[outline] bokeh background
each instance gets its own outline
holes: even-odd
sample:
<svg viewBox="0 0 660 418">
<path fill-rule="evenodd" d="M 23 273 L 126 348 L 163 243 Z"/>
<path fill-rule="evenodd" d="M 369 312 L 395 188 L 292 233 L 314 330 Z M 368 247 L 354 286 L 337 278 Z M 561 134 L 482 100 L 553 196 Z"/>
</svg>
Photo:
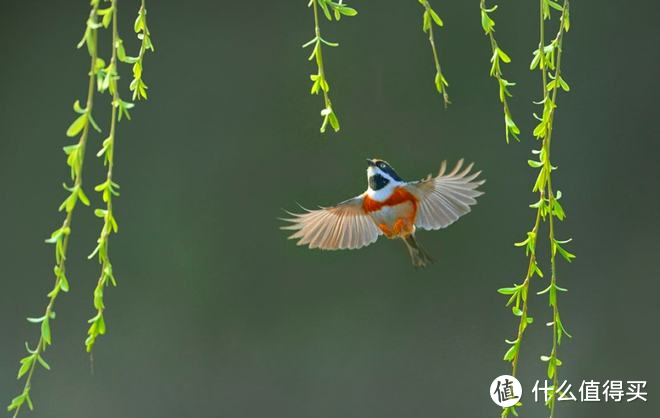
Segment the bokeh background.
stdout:
<svg viewBox="0 0 660 418">
<path fill-rule="evenodd" d="M 514 61 L 504 69 L 507 79 L 518 81 L 511 104 L 522 131 L 522 143 L 505 144 L 496 84 L 488 75 L 490 49 L 480 27 L 478 1 L 433 2 L 446 27 L 436 32 L 453 103 L 446 111 L 434 90 L 431 52 L 421 28 L 421 6 L 416 2 L 353 2 L 360 15 L 337 23 L 322 22 L 323 36 L 342 45 L 325 53 L 333 100 L 343 126 L 340 134 L 319 134 L 321 98 L 309 95 L 311 65 L 300 45 L 313 36 L 312 14 L 304 2 L 149 1 L 149 21 L 157 51 L 144 61 L 150 100 L 135 107 L 131 123 L 121 123 L 117 138 L 116 175 L 123 192 L 116 204 L 121 233 L 112 238 L 111 252 L 120 286 L 107 293 L 109 331 L 94 351 L 94 374 L 83 345 L 99 265 L 87 260 L 101 225 L 88 208 L 76 210 L 68 267 L 72 291 L 58 298 L 53 345 L 45 355 L 54 370 L 38 372 L 33 383 L 34 417 L 281 417 L 285 418 L 496 417 L 499 411 L 487 394 L 492 379 L 511 370 L 501 359 L 516 325 L 497 288 L 517 282 L 525 272 L 526 256 L 511 244 L 522 237 L 532 224 L 533 172 L 525 164 L 535 143 L 530 134 L 541 81 L 527 69 L 538 35 L 537 2 L 503 2 L 495 15 L 498 40 Z M 660 69 L 657 1 L 626 3 L 573 2 L 571 30 L 565 38 L 564 72 L 572 90 L 559 98 L 552 158 L 560 166 L 554 180 L 569 216 L 558 228 L 559 237 L 573 237 L 574 264 L 559 263 L 559 283 L 571 290 L 560 298 L 562 316 L 574 338 L 561 345 L 561 378 L 573 383 L 576 396 L 581 380 L 647 380 L 648 403 L 560 403 L 558 417 L 656 416 L 660 397 L 658 222 L 658 76 Z M 42 241 L 62 220 L 56 209 L 64 195 L 60 184 L 68 176 L 61 147 L 72 142 L 63 135 L 74 115 L 70 105 L 86 93 L 87 54 L 75 49 L 88 13 L 87 1 L 3 2 L 0 14 L 0 217 L 3 223 L 0 244 L 0 399 L 5 405 L 21 388 L 14 378 L 25 341 L 34 341 L 38 330 L 23 319 L 41 313 L 52 282 L 52 249 Z M 366 185 L 364 157 L 386 157 L 405 178 L 416 179 L 436 170 L 442 159 L 475 161 L 487 179 L 486 192 L 472 213 L 445 231 L 419 233 L 419 239 L 439 261 L 427 270 L 413 271 L 401 243 L 383 241 L 357 252 L 315 252 L 295 246 L 278 227 L 283 208 L 331 204 L 361 192 Z M 532 297 L 530 310 L 536 320 L 524 339 L 520 375 L 525 391 L 525 417 L 543 417 L 547 412 L 531 398 L 531 387 L 545 372 L 539 356 L 550 351 L 546 297 Z M 84 173 L 88 195 L 105 174 L 94 154 L 103 137 L 92 135 Z M 130 52 L 138 48 L 131 27 L 139 1 L 120 1 L 121 32 Z M 107 97 L 97 99 L 96 119 L 108 129 Z M 123 67 L 125 97 L 131 67 Z M 546 287 L 546 279 L 533 281 L 534 291 Z"/>
</svg>

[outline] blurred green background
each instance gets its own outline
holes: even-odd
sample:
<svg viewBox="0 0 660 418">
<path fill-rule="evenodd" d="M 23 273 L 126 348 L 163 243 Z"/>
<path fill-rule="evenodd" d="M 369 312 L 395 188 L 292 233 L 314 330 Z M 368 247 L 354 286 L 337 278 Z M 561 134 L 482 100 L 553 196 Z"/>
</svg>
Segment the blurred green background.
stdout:
<svg viewBox="0 0 660 418">
<path fill-rule="evenodd" d="M 446 111 L 434 90 L 431 52 L 421 28 L 421 6 L 416 2 L 352 2 L 361 14 L 337 23 L 321 22 L 325 37 L 342 45 L 325 53 L 333 101 L 343 126 L 340 134 L 319 134 L 321 98 L 309 95 L 311 65 L 300 46 L 313 36 L 312 14 L 304 2 L 192 1 L 149 1 L 149 22 L 157 52 L 144 61 L 150 100 L 134 108 L 133 121 L 119 125 L 115 175 L 123 190 L 115 205 L 121 232 L 112 238 L 111 252 L 120 286 L 106 293 L 108 332 L 94 351 L 94 375 L 83 345 L 99 265 L 87 260 L 101 225 L 88 208 L 77 208 L 68 266 L 71 292 L 58 298 L 53 347 L 45 355 L 54 370 L 38 372 L 33 383 L 34 417 L 281 417 L 285 418 L 499 416 L 487 392 L 492 379 L 511 370 L 501 359 L 516 324 L 497 289 L 521 279 L 527 259 L 512 243 L 521 239 L 533 221 L 533 171 L 525 164 L 535 143 L 530 134 L 541 81 L 527 69 L 538 35 L 537 2 L 502 2 L 495 15 L 498 40 L 514 61 L 503 69 L 507 78 L 518 82 L 511 102 L 523 142 L 505 145 L 496 82 L 488 77 L 490 50 L 480 26 L 478 1 L 432 1 L 446 25 L 436 33 L 453 103 Z M 657 415 L 660 371 L 658 232 L 658 76 L 660 69 L 657 1 L 627 3 L 573 2 L 572 27 L 565 39 L 564 73 L 573 90 L 560 96 L 552 154 L 559 167 L 553 183 L 563 192 L 568 218 L 558 228 L 559 238 L 574 237 L 575 263 L 559 265 L 559 284 L 571 290 L 560 298 L 562 317 L 574 338 L 561 345 L 561 375 L 577 388 L 582 380 L 648 380 L 648 403 L 559 403 L 558 417 L 617 417 Z M 70 105 L 86 93 L 87 53 L 75 50 L 89 9 L 86 1 L 4 2 L 0 16 L 0 197 L 2 218 L 0 316 L 0 399 L 5 405 L 21 388 L 14 378 L 25 340 L 33 342 L 38 330 L 23 319 L 41 313 L 52 282 L 52 249 L 42 241 L 62 220 L 56 209 L 65 195 L 60 185 L 68 176 L 61 147 L 72 142 L 63 134 L 74 116 Z M 420 241 L 438 260 L 427 270 L 413 271 L 402 243 L 383 240 L 357 252 L 318 252 L 296 247 L 278 227 L 283 208 L 332 204 L 365 189 L 365 157 L 385 157 L 405 178 L 416 179 L 436 170 L 441 160 L 465 157 L 484 171 L 486 192 L 473 212 L 445 231 L 419 233 Z M 533 403 L 531 387 L 546 371 L 538 357 L 550 350 L 547 298 L 533 297 L 530 309 L 536 321 L 525 336 L 520 369 L 527 418 L 547 415 L 542 405 Z M 105 174 L 94 155 L 103 136 L 92 135 L 84 173 L 88 195 Z M 131 27 L 139 1 L 120 1 L 121 32 L 128 50 L 138 49 Z M 108 97 L 97 99 L 96 119 L 108 129 Z M 131 67 L 124 66 L 122 83 L 126 97 Z M 534 291 L 546 287 L 546 279 L 533 281 Z"/>
</svg>

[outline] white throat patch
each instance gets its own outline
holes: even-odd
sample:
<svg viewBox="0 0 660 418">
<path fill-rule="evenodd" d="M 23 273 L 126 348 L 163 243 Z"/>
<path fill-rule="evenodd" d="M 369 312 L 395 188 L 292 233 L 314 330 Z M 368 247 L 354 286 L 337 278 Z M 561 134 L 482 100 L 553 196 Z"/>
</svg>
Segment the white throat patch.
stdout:
<svg viewBox="0 0 660 418">
<path fill-rule="evenodd" d="M 369 166 L 367 170 L 367 176 L 368 178 L 377 174 L 389 180 L 389 183 L 383 188 L 378 190 L 374 190 L 369 186 L 366 193 L 371 199 L 382 202 L 388 199 L 392 194 L 394 189 L 406 183 L 400 181 L 394 180 L 390 175 L 376 167 Z"/>
</svg>

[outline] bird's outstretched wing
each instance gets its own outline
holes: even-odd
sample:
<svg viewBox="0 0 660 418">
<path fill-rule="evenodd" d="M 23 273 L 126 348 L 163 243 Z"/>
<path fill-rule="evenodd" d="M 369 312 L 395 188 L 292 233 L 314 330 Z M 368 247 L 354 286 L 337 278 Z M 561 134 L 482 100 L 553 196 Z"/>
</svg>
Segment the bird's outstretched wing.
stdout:
<svg viewBox="0 0 660 418">
<path fill-rule="evenodd" d="M 476 204 L 476 198 L 484 193 L 476 189 L 486 181 L 484 180 L 476 180 L 481 172 L 470 173 L 473 163 L 461 171 L 464 159 L 460 159 L 451 173 L 445 174 L 447 163 L 443 161 L 439 173 L 435 178 L 429 175 L 426 179 L 406 184 L 406 189 L 419 199 L 418 211 L 415 223 L 416 227 L 428 230 L 434 230 L 446 227 L 471 210 L 470 206 Z"/>
<path fill-rule="evenodd" d="M 357 249 L 375 242 L 382 232 L 380 230 L 362 208 L 363 196 L 361 195 L 345 201 L 333 207 L 324 207 L 314 210 L 305 209 L 306 213 L 298 214 L 288 212 L 292 217 L 284 220 L 292 224 L 280 228 L 295 231 L 288 239 L 298 239 L 297 245 L 307 245 L 311 248 L 318 248 L 326 250 L 349 249 Z"/>
</svg>

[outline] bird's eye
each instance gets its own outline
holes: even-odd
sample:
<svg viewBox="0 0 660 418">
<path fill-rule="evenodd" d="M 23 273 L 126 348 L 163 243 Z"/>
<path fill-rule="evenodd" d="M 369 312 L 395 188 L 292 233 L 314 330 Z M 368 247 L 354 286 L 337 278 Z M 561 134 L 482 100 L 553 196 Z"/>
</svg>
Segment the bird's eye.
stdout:
<svg viewBox="0 0 660 418">
<path fill-rule="evenodd" d="M 378 164 L 379 168 L 383 169 L 385 168 L 385 164 L 381 162 L 381 163 Z"/>
</svg>

